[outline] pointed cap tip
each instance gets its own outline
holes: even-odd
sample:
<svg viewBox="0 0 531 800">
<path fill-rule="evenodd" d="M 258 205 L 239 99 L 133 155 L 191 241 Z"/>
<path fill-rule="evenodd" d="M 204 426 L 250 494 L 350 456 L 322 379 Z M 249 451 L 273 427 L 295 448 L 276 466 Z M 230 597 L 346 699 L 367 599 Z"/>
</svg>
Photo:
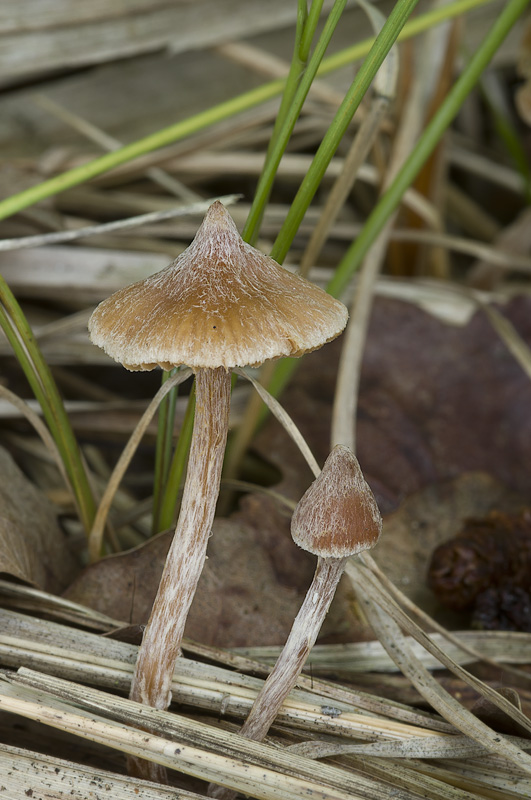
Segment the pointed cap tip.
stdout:
<svg viewBox="0 0 531 800">
<path fill-rule="evenodd" d="M 237 230 L 234 220 L 223 204 L 217 199 L 208 209 L 203 220 L 202 227 L 215 227 L 223 229 Z"/>
</svg>

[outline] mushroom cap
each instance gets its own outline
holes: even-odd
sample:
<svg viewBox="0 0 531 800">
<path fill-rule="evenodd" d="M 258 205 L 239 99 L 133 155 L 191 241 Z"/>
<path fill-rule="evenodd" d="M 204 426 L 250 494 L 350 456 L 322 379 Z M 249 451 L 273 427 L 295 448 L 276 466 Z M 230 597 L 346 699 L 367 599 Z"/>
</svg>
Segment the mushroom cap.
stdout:
<svg viewBox="0 0 531 800">
<path fill-rule="evenodd" d="M 254 365 L 284 356 L 298 356 L 318 348 L 338 335 L 346 325 L 348 313 L 344 305 L 313 284 L 289 272 L 242 240 L 230 215 L 220 202 L 215 202 L 208 211 L 191 245 L 165 269 L 145 279 L 120 290 L 99 304 L 89 320 L 90 339 L 111 357 L 131 370 L 150 370 L 158 365 L 165 369 L 184 364 L 194 369 Z"/>
<path fill-rule="evenodd" d="M 342 445 L 336 445 L 327 459 L 321 473 L 310 486 L 299 502 L 292 517 L 291 532 L 294 540 L 302 549 L 324 558 L 344 558 L 374 546 L 378 540 L 382 527 L 382 519 L 375 499 L 363 476 L 359 463 L 350 449 Z"/>
</svg>

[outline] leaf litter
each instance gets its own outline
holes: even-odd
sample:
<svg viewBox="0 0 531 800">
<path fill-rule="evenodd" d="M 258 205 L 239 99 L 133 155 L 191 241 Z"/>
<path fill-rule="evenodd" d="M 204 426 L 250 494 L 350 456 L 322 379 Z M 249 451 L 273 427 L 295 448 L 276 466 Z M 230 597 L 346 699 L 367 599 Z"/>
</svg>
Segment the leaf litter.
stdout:
<svg viewBox="0 0 531 800">
<path fill-rule="evenodd" d="M 388 537 L 387 572 L 426 610 L 433 601 L 421 584 L 431 545 L 458 530 L 464 517 L 501 504 L 507 510 L 516 510 L 521 499 L 529 496 L 529 388 L 525 376 L 479 311 L 461 329 L 445 325 L 410 303 L 377 297 L 361 377 L 358 431 L 360 461 L 387 514 Z M 285 509 L 264 493 L 250 493 L 240 501 L 240 510 L 215 525 L 202 603 L 197 604 L 191 636 L 212 644 L 211 656 L 215 660 L 218 645 L 281 642 L 310 578 L 313 563 L 291 545 Z M 325 758 L 335 753 L 345 770 L 359 770 L 394 782 L 393 797 L 528 797 L 530 787 L 520 769 L 491 757 L 464 765 L 464 737 L 452 735 L 456 749 L 440 750 L 457 756 L 429 765 L 430 775 L 418 762 L 426 742 L 402 740 L 400 745 L 412 760 L 401 774 L 385 742 L 347 745 L 367 749 L 364 762 L 354 761 L 355 752 L 340 754 L 341 743 L 314 742 L 311 736 L 329 737 L 341 700 L 323 694 L 320 703 L 322 730 L 299 729 Z M 92 567 L 71 587 L 69 596 L 96 605 L 109 596 L 90 624 L 103 630 L 105 611 L 117 623 L 141 622 L 147 614 L 167 543 L 164 535 L 135 551 L 106 559 L 99 567 Z M 330 349 L 305 361 L 285 395 L 286 405 L 322 464 L 329 450 L 328 424 L 338 362 Z M 275 422 L 270 420 L 252 447 L 282 474 L 276 492 L 295 502 L 310 482 L 311 473 Z M 24 662 L 31 650 L 38 670 L 63 672 L 71 679 L 87 679 L 94 647 L 88 649 L 74 666 L 53 648 L 60 640 L 59 630 L 45 628 L 46 634 L 39 651 L 29 636 L 24 649 L 6 656 L 14 666 Z M 344 581 L 324 634 L 338 656 L 342 645 L 333 644 L 372 637 L 348 581 Z M 92 613 L 67 603 L 61 608 L 37 589 L 22 591 L 11 602 L 88 624 Z M 522 295 L 500 309 L 525 343 L 531 341 L 529 298 Z M 226 694 L 204 702 L 204 713 L 241 715 L 250 702 L 230 699 L 234 677 L 226 676 Z M 42 588 L 50 588 L 29 568 L 15 565 L 5 571 Z M 519 643 L 525 655 L 525 640 L 512 637 L 493 644 L 510 660 Z M 190 686 L 182 696 L 187 711 L 200 709 L 201 686 Z M 5 224 L 5 236 L 41 232 L 25 220 Z M 95 672 L 108 670 L 108 687 L 125 686 L 127 681 L 95 657 Z M 410 580 L 399 582 L 398 552 L 411 552 Z M 386 635 L 385 622 L 374 613 L 374 623 L 391 650 L 401 632 Z M 231 162 L 213 155 L 210 171 L 230 162 L 235 170 L 244 153 L 235 149 Z M 180 175 L 191 183 L 205 181 L 205 167 L 195 166 L 192 172 Z M 286 726 L 302 716 L 293 708 L 276 733 L 288 741 Z M 57 219 L 43 208 L 39 223 L 45 230 L 57 228 Z M 146 246 L 146 239 L 114 240 L 117 251 L 126 246 Z M 44 703 L 54 707 L 47 692 L 36 697 L 35 715 Z M 420 519 L 426 535 L 411 536 L 411 525 Z M 73 197 L 55 208 L 77 213 Z M 20 536 L 27 551 L 34 547 L 25 527 Z M 341 712 L 335 722 L 344 733 L 349 717 Z M 379 747 L 388 764 L 378 767 L 375 755 Z M 479 650 L 488 637 L 477 636 L 470 640 Z M 65 719 L 79 709 L 76 705 L 61 709 Z M 481 769 L 493 782 L 490 788 L 481 778 Z M 6 553 L 16 550 L 12 539 L 8 540 Z M 463 658 L 458 649 L 450 652 L 457 661 Z M 488 769 L 497 766 L 496 784 Z M 75 630 L 62 625 L 67 639 Z M 89 209 L 89 196 L 77 199 Z M 329 245 L 322 260 L 331 262 Z M 244 680 L 240 690 L 253 693 Z M 143 173 L 131 171 L 129 175 L 138 180 Z M 4 639 L 4 653 L 14 644 Z M 373 796 L 367 783 L 363 797 Z M 105 191 L 97 199 L 103 209 Z M 338 696 L 349 687 L 336 687 Z M 139 200 L 131 191 L 128 202 Z M 88 297 L 84 286 L 78 298 Z M 99 221 L 92 216 L 82 225 Z M 427 677 L 417 665 L 416 675 Z M 422 651 L 413 653 L 422 662 Z"/>
</svg>

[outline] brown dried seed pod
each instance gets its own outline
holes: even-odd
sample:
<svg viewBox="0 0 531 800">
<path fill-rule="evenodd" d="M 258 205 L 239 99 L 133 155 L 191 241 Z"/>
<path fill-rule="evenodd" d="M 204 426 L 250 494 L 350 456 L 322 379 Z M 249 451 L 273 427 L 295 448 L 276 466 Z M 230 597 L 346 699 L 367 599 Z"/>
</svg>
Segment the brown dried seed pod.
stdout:
<svg viewBox="0 0 531 800">
<path fill-rule="evenodd" d="M 531 512 L 527 510 L 521 514 L 513 515 L 492 512 L 485 518 L 474 518 L 466 521 L 463 529 L 456 537 L 441 545 L 434 551 L 428 571 L 428 583 L 441 602 L 453 610 L 466 610 L 472 608 L 478 596 L 491 587 L 509 586 L 520 587 L 528 591 L 531 584 Z"/>
<path fill-rule="evenodd" d="M 508 582 L 499 586 L 490 587 L 479 594 L 476 599 L 471 619 L 471 627 L 482 630 L 497 630 L 526 632 L 531 633 L 531 587 L 526 589 Z"/>
</svg>

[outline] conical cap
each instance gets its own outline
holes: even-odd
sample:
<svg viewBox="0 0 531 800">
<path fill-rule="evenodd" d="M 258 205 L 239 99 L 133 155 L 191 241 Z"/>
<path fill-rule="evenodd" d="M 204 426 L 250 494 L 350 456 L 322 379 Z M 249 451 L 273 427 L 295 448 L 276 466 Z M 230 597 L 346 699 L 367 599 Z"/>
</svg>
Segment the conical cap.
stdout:
<svg viewBox="0 0 531 800">
<path fill-rule="evenodd" d="M 89 322 L 91 340 L 130 370 L 149 370 L 158 365 L 165 369 L 184 364 L 194 369 L 254 365 L 284 356 L 298 356 L 315 349 L 338 336 L 345 326 L 348 314 L 344 305 L 313 284 L 288 272 L 271 259 L 243 241 L 231 217 L 221 203 L 216 202 L 209 209 L 191 245 L 165 269 L 112 295 L 97 307 Z"/>
<path fill-rule="evenodd" d="M 330 454 L 319 477 L 312 483 L 298 504 L 292 517 L 291 532 L 294 540 L 302 549 L 324 558 L 343 558 L 373 547 L 379 538 L 382 527 L 382 519 L 375 499 L 363 476 L 359 463 L 350 449 L 338 444 Z"/>
</svg>

